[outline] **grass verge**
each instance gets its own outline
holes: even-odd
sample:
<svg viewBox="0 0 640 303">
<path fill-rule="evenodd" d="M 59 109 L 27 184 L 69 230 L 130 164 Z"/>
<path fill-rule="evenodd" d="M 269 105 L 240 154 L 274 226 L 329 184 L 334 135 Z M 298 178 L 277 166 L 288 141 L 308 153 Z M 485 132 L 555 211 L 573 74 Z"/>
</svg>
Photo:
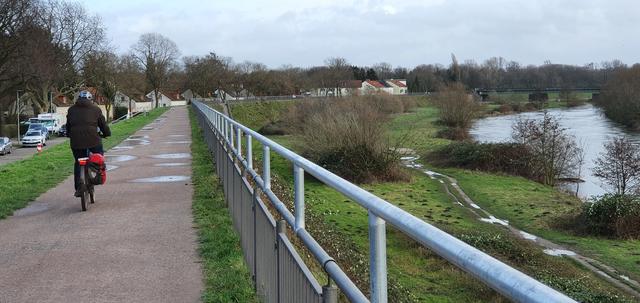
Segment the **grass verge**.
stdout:
<svg viewBox="0 0 640 303">
<path fill-rule="evenodd" d="M 27 159 L 0 166 L 0 220 L 9 216 L 16 210 L 22 208 L 48 190 L 61 182 L 67 177 L 73 173 L 73 158 L 67 141 L 44 151 L 40 154 Z M 111 126 L 112 136 L 102 141 L 106 151 L 110 149 L 138 130 L 164 113 L 167 108 L 161 108 L 151 111 L 148 115 L 136 117 L 132 119 L 123 121 Z M 73 195 L 70 188 L 70 195 Z"/>
<path fill-rule="evenodd" d="M 501 227 L 481 222 L 465 209 L 457 205 L 445 193 L 441 184 L 415 172 L 410 183 L 378 183 L 365 186 L 367 190 L 406 210 L 432 224 L 462 239 L 486 252 L 583 302 L 627 302 L 626 298 L 618 291 L 569 259 L 548 256 L 537 247 L 512 235 Z M 397 301 L 459 302 L 500 302 L 506 300 L 494 292 L 429 251 L 389 227 L 388 238 L 388 258 L 390 286 L 400 285 L 400 290 L 389 290 Z M 491 212 L 495 209 L 487 205 L 496 205 L 496 215 L 503 214 L 516 225 L 527 220 L 540 223 L 558 213 L 569 209 L 576 200 L 535 182 L 516 177 L 491 175 L 459 170 L 448 170 L 447 172 L 458 178 L 461 186 Z M 341 238 L 337 240 L 353 243 L 349 250 L 355 250 L 366 257 L 368 252 L 366 222 L 366 211 L 340 194 L 319 183 L 310 180 L 305 183 L 308 214 L 317 216 Z M 413 140 L 409 146 L 422 154 L 450 141 L 433 137 L 437 130 L 437 111 L 431 107 L 420 107 L 412 113 L 398 115 L 389 125 L 389 131 L 395 135 L 404 135 L 409 128 Z M 349 274 L 364 275 L 366 280 L 366 272 L 359 272 L 358 267 L 362 260 L 341 259 L 345 251 L 327 249 Z M 272 156 L 272 172 L 291 185 L 291 165 L 277 156 Z M 300 144 L 295 136 L 278 136 L 271 138 L 288 147 L 293 149 Z M 322 235 L 312 233 L 324 247 Z M 483 197 L 478 194 L 481 188 L 487 194 Z M 514 219 L 516 208 L 521 219 Z M 500 212 L 504 205 L 511 207 Z M 242 123 L 248 122 L 239 118 Z"/>
<path fill-rule="evenodd" d="M 192 132 L 192 143 L 191 148 L 193 160 L 192 169 L 192 179 L 194 186 L 193 211 L 195 222 L 198 228 L 199 244 L 199 253 L 203 261 L 203 265 L 205 288 L 202 298 L 203 302 L 256 302 L 255 294 L 249 272 L 245 265 L 238 235 L 233 230 L 231 220 L 224 199 L 223 191 L 213 168 L 212 158 L 202 137 L 202 132 L 194 118 L 194 114 L 190 109 L 190 116 Z"/>
</svg>

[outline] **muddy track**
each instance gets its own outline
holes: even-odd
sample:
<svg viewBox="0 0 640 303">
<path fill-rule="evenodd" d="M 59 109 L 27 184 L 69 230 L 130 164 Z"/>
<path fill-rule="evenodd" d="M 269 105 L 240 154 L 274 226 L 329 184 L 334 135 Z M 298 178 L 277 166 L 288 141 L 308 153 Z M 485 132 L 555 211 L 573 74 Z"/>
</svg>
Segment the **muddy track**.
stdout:
<svg viewBox="0 0 640 303">
<path fill-rule="evenodd" d="M 572 259 L 602 278 L 615 286 L 636 298 L 640 298 L 640 284 L 639 282 L 621 274 L 619 271 L 612 267 L 599 261 L 580 254 L 568 248 L 543 238 L 526 232 L 510 225 L 509 221 L 497 218 L 474 202 L 459 186 L 457 180 L 452 177 L 430 170 L 424 168 L 422 164 L 417 163 L 419 156 L 408 156 L 401 159 L 406 167 L 418 170 L 425 174 L 434 180 L 438 180 L 443 186 L 448 195 L 450 195 L 457 204 L 463 207 L 478 217 L 479 220 L 491 224 L 497 224 L 505 228 L 517 237 L 533 242 L 543 249 L 544 253 L 554 256 L 563 256 Z"/>
</svg>

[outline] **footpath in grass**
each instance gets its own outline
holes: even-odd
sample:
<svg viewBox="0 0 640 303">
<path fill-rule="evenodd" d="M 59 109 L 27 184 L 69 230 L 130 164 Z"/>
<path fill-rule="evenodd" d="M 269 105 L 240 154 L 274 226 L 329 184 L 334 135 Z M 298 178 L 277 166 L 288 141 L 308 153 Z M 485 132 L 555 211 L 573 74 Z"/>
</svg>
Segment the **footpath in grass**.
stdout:
<svg viewBox="0 0 640 303">
<path fill-rule="evenodd" d="M 0 220 L 10 215 L 16 210 L 24 207 L 43 193 L 60 183 L 67 177 L 73 173 L 73 158 L 67 141 L 30 158 L 5 165 L 0 166 Z M 167 108 L 160 108 L 150 112 L 146 115 L 140 116 L 111 125 L 112 137 L 102 140 L 105 150 L 110 149 L 132 134 L 164 113 Z"/>
<path fill-rule="evenodd" d="M 570 247 L 582 254 L 613 266 L 623 274 L 637 280 L 640 279 L 640 240 L 616 240 L 599 237 L 577 236 L 553 227 L 555 221 L 562 220 L 562 215 L 577 209 L 582 202 L 576 198 L 552 188 L 521 177 L 479 172 L 453 168 L 436 168 L 437 172 L 445 173 L 457 179 L 459 186 L 480 206 L 499 218 L 507 220 L 515 227 Z M 409 130 L 411 140 L 408 146 L 423 155 L 438 147 L 449 143 L 451 141 L 434 137 L 440 127 L 437 123 L 437 110 L 431 106 L 418 108 L 415 112 L 396 116 L 389 124 L 390 133 L 395 137 Z"/>
<path fill-rule="evenodd" d="M 203 139 L 202 131 L 197 124 L 193 112 L 189 111 L 192 129 L 192 143 L 191 147 L 193 160 L 192 164 L 194 193 L 193 208 L 194 219 L 198 229 L 199 243 L 199 252 L 203 262 L 205 289 L 202 298 L 203 302 L 257 302 L 249 273 L 244 261 L 239 238 L 232 227 L 232 222 L 224 200 L 222 188 L 215 173 L 211 156 Z"/>
</svg>

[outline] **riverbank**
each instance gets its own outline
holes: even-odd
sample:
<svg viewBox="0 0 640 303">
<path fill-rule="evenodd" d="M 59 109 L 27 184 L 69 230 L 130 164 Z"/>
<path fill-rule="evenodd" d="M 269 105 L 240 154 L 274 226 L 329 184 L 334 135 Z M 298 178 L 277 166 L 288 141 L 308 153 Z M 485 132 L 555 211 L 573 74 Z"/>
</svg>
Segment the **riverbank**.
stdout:
<svg viewBox="0 0 640 303">
<path fill-rule="evenodd" d="M 411 181 L 404 183 L 383 183 L 364 185 L 366 189 L 434 225 L 451 233 L 467 242 L 584 302 L 598 302 L 597 298 L 607 298 L 614 302 L 626 302 L 621 292 L 571 260 L 546 254 L 536 246 L 524 239 L 515 236 L 498 224 L 492 224 L 481 221 L 471 212 L 457 204 L 455 199 L 448 194 L 446 187 L 440 180 L 430 178 L 422 173 L 411 171 Z M 409 239 L 398 234 L 390 226 L 388 236 L 388 256 L 391 293 L 404 301 L 469 302 L 504 301 L 499 295 L 483 286 L 472 278 Z M 323 232 L 339 238 L 341 242 L 354 244 L 346 249 L 356 253 L 344 253 L 344 246 L 329 253 L 335 256 L 366 256 L 367 250 L 366 213 L 358 206 L 319 183 L 308 180 L 306 184 L 309 209 L 309 215 L 323 221 L 330 231 Z M 446 144 L 451 141 L 434 137 L 439 128 L 435 123 L 437 119 L 437 110 L 430 106 L 417 108 L 411 113 L 397 115 L 388 125 L 389 132 L 394 138 L 405 137 L 407 147 L 422 153 Z M 548 203 L 548 208 L 539 212 L 551 212 L 556 204 L 562 205 L 557 199 L 568 201 L 567 209 L 579 203 L 576 199 L 523 179 L 518 179 L 515 185 L 524 185 L 514 189 L 521 197 L 529 198 L 529 191 L 539 192 L 539 200 Z M 350 275 L 366 276 L 366 267 L 357 266 L 362 258 L 342 259 Z M 295 149 L 298 142 L 296 136 L 276 136 L 272 138 L 284 145 Z M 285 164 L 273 170 L 286 181 L 291 179 L 291 168 Z M 466 188 L 468 182 L 482 184 L 482 175 L 459 181 L 461 187 Z M 235 111 L 245 111 L 248 107 L 234 108 L 234 116 L 245 119 Z M 509 182 L 500 182 L 500 188 L 508 193 Z M 314 234 L 322 241 L 324 234 Z M 514 177 L 502 176 L 506 181 Z M 411 292 L 403 291 L 411 288 Z"/>
<path fill-rule="evenodd" d="M 553 227 L 555 221 L 562 220 L 563 215 L 576 210 L 582 202 L 574 197 L 547 186 L 519 177 L 486 173 L 452 168 L 439 168 L 438 171 L 455 178 L 460 186 L 479 206 L 487 210 L 499 218 L 509 221 L 511 225 L 530 233 L 535 234 L 571 248 L 573 250 L 616 268 L 619 273 L 617 278 L 624 281 L 626 276 L 637 281 L 640 277 L 640 241 L 613 240 L 595 237 L 579 237 Z M 411 129 L 411 133 L 424 134 L 416 137 L 413 146 L 420 154 L 425 154 L 448 142 L 443 139 L 425 138 L 435 133 L 439 125 L 434 123 L 437 119 L 437 111 L 428 107 L 419 109 L 414 113 L 397 117 L 391 123 L 390 128 L 394 131 L 394 135 L 399 135 L 403 129 Z M 486 132 L 493 135 L 497 132 L 505 133 L 500 139 L 509 139 L 510 126 L 500 125 Z"/>
</svg>

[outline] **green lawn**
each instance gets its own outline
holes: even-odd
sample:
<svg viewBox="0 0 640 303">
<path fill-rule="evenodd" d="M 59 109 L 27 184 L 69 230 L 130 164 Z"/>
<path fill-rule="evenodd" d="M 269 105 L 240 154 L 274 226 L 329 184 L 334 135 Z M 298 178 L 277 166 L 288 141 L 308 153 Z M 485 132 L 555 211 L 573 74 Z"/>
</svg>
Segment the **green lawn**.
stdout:
<svg viewBox="0 0 640 303">
<path fill-rule="evenodd" d="M 197 124 L 193 112 L 190 112 L 192 131 L 192 143 L 191 148 L 193 160 L 192 165 L 192 179 L 194 186 L 193 209 L 194 219 L 198 229 L 199 243 L 199 253 L 203 261 L 205 289 L 202 298 L 203 302 L 257 302 L 250 275 L 244 261 L 238 235 L 234 231 L 231 219 L 224 199 L 224 195 L 218 178 L 215 173 L 211 156 L 202 137 L 202 131 Z"/>
<path fill-rule="evenodd" d="M 73 173 L 73 158 L 67 141 L 44 151 L 40 154 L 27 159 L 0 166 L 0 220 L 10 215 L 16 210 L 24 207 L 43 193 L 60 183 L 67 177 Z M 152 121 L 165 112 L 165 107 L 151 111 L 147 116 L 139 116 L 116 124 L 111 126 L 112 136 L 103 141 L 105 151 L 116 145 L 142 127 Z M 70 196 L 73 194 L 70 189 Z"/>
<path fill-rule="evenodd" d="M 550 227 L 554 220 L 558 220 L 566 212 L 575 211 L 581 202 L 576 198 L 535 182 L 519 177 L 485 173 L 452 168 L 438 170 L 457 179 L 462 189 L 478 204 L 499 218 L 508 220 L 516 227 L 568 246 L 583 254 L 605 263 L 613 266 L 622 273 L 635 279 L 640 279 L 640 240 L 633 241 L 613 240 L 596 237 L 578 237 Z M 431 138 L 439 126 L 435 123 L 437 119 L 437 110 L 432 107 L 420 108 L 413 113 L 398 116 L 388 125 L 392 135 L 398 136 L 408 131 L 413 139 L 407 147 L 413 148 L 422 155 L 450 141 L 442 139 Z"/>
<path fill-rule="evenodd" d="M 617 296 L 621 293 L 568 259 L 548 256 L 542 253 L 541 249 L 526 241 L 516 238 L 501 227 L 480 222 L 467 210 L 455 204 L 445 192 L 442 184 L 414 171 L 410 183 L 384 183 L 365 185 L 366 189 L 432 224 L 457 236 L 477 247 L 584 302 L 600 302 L 605 299 L 611 302 L 626 302 Z M 500 296 L 432 253 L 389 227 L 388 238 L 388 253 L 390 296 L 398 301 L 435 302 L 494 302 L 503 300 Z M 312 217 L 315 223 L 322 226 L 322 231 L 309 230 L 330 252 L 350 275 L 366 284 L 368 248 L 366 212 L 362 208 L 331 189 L 308 178 L 305 183 L 307 204 L 307 216 Z M 474 173 L 461 170 L 446 171 L 459 178 L 461 186 L 485 205 L 488 196 L 496 209 L 485 206 L 498 216 L 502 215 L 518 224 L 516 214 L 521 217 L 521 222 L 538 217 L 536 221 L 543 229 L 547 218 L 551 218 L 553 213 L 545 213 L 547 208 L 557 212 L 566 211 L 577 203 L 573 198 L 559 193 L 554 190 L 521 178 Z M 421 154 L 449 142 L 433 137 L 438 128 L 435 124 L 437 112 L 431 107 L 420 107 L 411 113 L 398 115 L 388 123 L 390 134 Z M 291 184 L 291 165 L 281 158 L 272 156 L 273 173 L 287 184 Z M 294 149 L 299 146 L 298 139 L 293 136 L 279 136 L 271 138 L 283 145 Z M 253 128 L 260 128 L 250 115 L 237 116 L 241 123 L 254 123 Z M 496 195 L 480 196 L 482 184 L 489 188 L 496 188 Z M 543 205 L 542 209 L 533 209 L 521 199 L 531 199 Z M 327 234 L 340 239 L 324 240 Z M 346 245 L 338 246 L 330 244 L 337 241 Z"/>
</svg>

